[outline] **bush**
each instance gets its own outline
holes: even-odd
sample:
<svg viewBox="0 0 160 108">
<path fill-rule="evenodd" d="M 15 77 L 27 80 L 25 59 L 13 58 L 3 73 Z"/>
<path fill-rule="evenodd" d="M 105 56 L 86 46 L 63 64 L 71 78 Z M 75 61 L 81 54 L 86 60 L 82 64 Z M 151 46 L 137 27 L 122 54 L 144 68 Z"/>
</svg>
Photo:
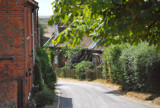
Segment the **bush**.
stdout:
<svg viewBox="0 0 160 108">
<path fill-rule="evenodd" d="M 34 78 L 33 82 L 35 86 L 38 86 L 38 89 L 41 90 L 43 89 L 45 85 L 44 82 L 44 81 L 42 77 L 42 72 L 40 60 L 38 56 L 37 55 L 35 60 L 37 61 L 35 61 L 34 72 Z"/>
<path fill-rule="evenodd" d="M 37 55 L 36 59 L 37 57 L 36 63 L 37 61 L 37 66 L 35 66 L 39 68 L 37 68 L 39 71 L 39 73 L 35 72 L 36 75 L 35 76 L 36 79 L 36 76 L 41 76 L 43 80 L 45 85 L 51 89 L 54 89 L 55 87 L 56 79 L 56 75 L 50 62 L 49 61 L 48 55 L 44 49 L 43 48 L 39 48 L 37 49 L 37 53 L 36 57 Z M 35 83 L 37 82 L 36 80 Z"/>
<path fill-rule="evenodd" d="M 146 91 L 159 92 L 160 90 L 160 81 L 159 76 L 160 78 L 160 71 L 159 73 L 160 67 L 160 53 L 156 54 L 155 55 L 156 49 L 156 47 L 155 46 L 151 46 L 149 47 L 147 42 L 144 42 L 136 46 L 131 46 L 122 52 L 121 60 L 123 71 L 123 77 L 122 84 L 122 88 L 126 90 L 131 90 Z"/>
<path fill-rule="evenodd" d="M 43 106 L 47 105 L 53 104 L 54 101 L 54 97 L 55 95 L 53 91 L 49 89 L 45 88 L 43 90 L 35 94 L 34 98 L 35 98 L 36 103 L 37 107 L 45 107 Z"/>
<path fill-rule="evenodd" d="M 70 70 L 70 66 L 66 65 L 60 69 L 64 70 L 62 71 Z"/>
<path fill-rule="evenodd" d="M 69 49 L 68 51 L 67 49 L 66 56 L 70 59 L 75 55 L 79 53 L 83 50 L 82 46 L 79 45 L 79 46 L 74 47 Z"/>
<path fill-rule="evenodd" d="M 85 74 L 86 71 L 93 68 L 94 67 L 92 62 L 88 61 L 81 61 L 83 62 L 79 63 L 75 66 L 76 76 L 80 79 L 85 79 L 86 75 Z"/>
<path fill-rule="evenodd" d="M 127 44 L 123 45 L 112 45 L 106 48 L 104 52 L 103 53 L 103 75 L 105 79 L 110 80 L 113 82 L 120 83 L 122 79 L 122 70 L 121 63 L 119 59 L 124 48 L 125 48 L 129 45 Z"/>
<path fill-rule="evenodd" d="M 148 46 L 148 44 L 147 42 L 143 42 L 137 45 L 131 46 L 127 45 L 112 45 L 105 50 L 103 54 L 103 75 L 107 80 L 111 80 L 114 82 L 121 84 L 123 90 L 133 90 L 140 91 L 153 92 L 157 93 L 160 92 L 160 71 L 159 73 L 160 67 L 160 53 L 155 54 L 156 50 L 156 47 L 154 46 Z"/>
<path fill-rule="evenodd" d="M 61 68 L 61 71 L 60 76 L 66 78 L 66 77 L 71 78 L 71 70 L 70 66 L 66 65 L 65 66 Z"/>
</svg>

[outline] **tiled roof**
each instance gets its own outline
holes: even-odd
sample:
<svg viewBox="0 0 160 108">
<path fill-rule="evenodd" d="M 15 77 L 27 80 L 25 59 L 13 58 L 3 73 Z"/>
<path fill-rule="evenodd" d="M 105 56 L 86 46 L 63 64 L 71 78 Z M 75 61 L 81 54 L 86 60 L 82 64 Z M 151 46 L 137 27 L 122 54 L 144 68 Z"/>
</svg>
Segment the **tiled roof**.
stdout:
<svg viewBox="0 0 160 108">
<path fill-rule="evenodd" d="M 91 41 L 91 37 L 85 36 L 84 36 L 80 42 L 80 46 L 81 44 L 83 48 L 87 49 L 95 44 L 96 42 Z M 96 45 L 93 50 L 98 50 L 102 51 L 104 48 L 105 47 L 99 46 Z M 61 25 L 59 25 L 58 28 L 59 32 L 61 32 L 67 27 L 65 27 Z M 60 48 L 66 45 L 66 43 L 60 43 L 62 44 L 57 44 L 56 47 L 59 48 Z M 52 43 L 48 46 L 51 47 L 55 47 Z"/>
<path fill-rule="evenodd" d="M 93 41 L 91 41 L 91 37 L 85 36 L 84 35 L 83 40 L 80 41 L 80 46 L 81 44 L 83 48 L 88 49 L 93 43 Z M 101 50 L 101 51 L 105 48 L 101 46 L 97 46 L 93 49 L 96 50 Z M 61 48 L 61 47 L 65 46 L 66 43 L 64 43 L 56 45 L 57 48 Z M 53 47 L 53 46 L 52 42 L 49 46 L 49 47 Z"/>
</svg>

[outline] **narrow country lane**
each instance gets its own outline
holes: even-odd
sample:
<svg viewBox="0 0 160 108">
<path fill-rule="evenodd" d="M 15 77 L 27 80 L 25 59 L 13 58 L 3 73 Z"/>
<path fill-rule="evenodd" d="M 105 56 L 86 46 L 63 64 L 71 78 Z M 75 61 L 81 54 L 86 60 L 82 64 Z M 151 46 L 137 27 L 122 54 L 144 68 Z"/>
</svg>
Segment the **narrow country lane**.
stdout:
<svg viewBox="0 0 160 108">
<path fill-rule="evenodd" d="M 138 103 L 134 102 L 123 97 L 115 93 L 109 89 L 108 89 L 105 87 L 98 85 L 86 83 L 76 82 L 71 82 L 59 81 L 57 85 L 57 90 L 58 88 L 60 92 L 59 103 L 59 108 L 151 108 L 151 107 Z"/>
</svg>

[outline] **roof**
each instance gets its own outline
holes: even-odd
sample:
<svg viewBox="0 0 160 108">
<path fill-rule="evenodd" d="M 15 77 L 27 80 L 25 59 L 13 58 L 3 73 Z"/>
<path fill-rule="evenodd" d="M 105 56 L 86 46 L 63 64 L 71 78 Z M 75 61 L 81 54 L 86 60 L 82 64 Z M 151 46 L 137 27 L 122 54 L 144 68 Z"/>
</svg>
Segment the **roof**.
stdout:
<svg viewBox="0 0 160 108">
<path fill-rule="evenodd" d="M 37 2 L 34 0 L 28 0 L 28 2 L 37 7 L 38 7 L 38 2 Z"/>
<path fill-rule="evenodd" d="M 80 46 L 81 44 L 83 48 L 90 50 L 97 50 L 101 51 L 105 48 L 101 46 L 98 46 L 98 43 L 102 40 L 100 39 L 96 41 L 97 42 L 91 41 L 91 37 L 87 36 L 84 36 L 80 42 Z M 55 27 L 54 31 L 55 29 L 54 33 L 55 31 L 55 38 L 59 33 L 59 32 L 63 32 L 61 31 L 65 30 L 66 26 L 65 28 L 64 24 L 58 24 L 60 25 Z M 64 43 L 53 45 L 52 42 L 49 46 L 51 49 L 51 47 L 54 48 L 52 47 L 60 48 L 66 45 L 66 42 Z M 54 37 L 50 37 L 49 41 L 46 42 L 48 42 L 52 40 L 53 38 Z M 56 33 L 58 30 L 58 34 L 56 34 Z M 57 27 L 57 30 L 56 28 Z"/>
<path fill-rule="evenodd" d="M 81 44 L 83 48 L 87 49 L 94 44 L 96 43 L 93 41 L 91 41 L 91 37 L 85 36 L 81 39 L 84 39 L 80 41 L 80 46 Z M 96 45 L 93 50 L 101 50 L 101 52 L 104 48 L 105 47 L 99 46 Z M 63 44 L 57 44 L 56 47 L 59 48 L 60 48 L 66 45 L 66 43 L 61 43 Z M 55 47 L 52 43 L 48 46 L 51 47 Z"/>
</svg>

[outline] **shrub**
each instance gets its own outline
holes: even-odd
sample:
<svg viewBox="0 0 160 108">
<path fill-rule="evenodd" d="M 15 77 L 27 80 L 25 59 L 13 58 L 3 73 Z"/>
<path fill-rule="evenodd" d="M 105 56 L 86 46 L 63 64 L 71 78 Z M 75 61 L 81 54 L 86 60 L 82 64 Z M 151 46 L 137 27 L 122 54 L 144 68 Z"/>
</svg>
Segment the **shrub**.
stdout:
<svg viewBox="0 0 160 108">
<path fill-rule="evenodd" d="M 37 93 L 36 93 L 34 97 L 36 102 L 37 107 L 45 107 L 43 106 L 48 105 L 53 104 L 54 100 L 54 97 L 55 95 L 53 91 L 49 89 L 45 88 L 44 89 Z"/>
<path fill-rule="evenodd" d="M 93 68 L 94 67 L 92 62 L 88 61 L 83 61 L 79 63 L 75 66 L 76 76 L 80 79 L 85 79 L 85 72 L 88 70 Z"/>
<path fill-rule="evenodd" d="M 62 71 L 70 70 L 70 66 L 66 65 L 60 69 L 64 70 Z"/>
<path fill-rule="evenodd" d="M 112 45 L 108 47 L 107 47 L 103 54 L 103 75 L 108 81 L 108 79 L 113 81 L 114 82 L 121 84 L 123 90 L 133 90 L 140 91 L 153 92 L 157 93 L 160 92 L 160 71 L 159 73 L 160 67 L 160 53 L 157 53 L 156 55 L 156 46 L 148 46 L 148 44 L 147 42 L 143 42 L 137 45 L 130 46 L 126 44 L 127 45 Z"/>
<path fill-rule="evenodd" d="M 41 72 L 37 74 L 41 75 L 44 81 L 45 85 L 51 89 L 54 89 L 55 87 L 56 79 L 56 75 L 50 62 L 49 61 L 48 55 L 44 49 L 42 48 L 38 48 L 37 51 L 37 58 L 36 56 L 37 60 L 38 63 L 37 64 L 39 68 L 39 72 Z"/>
<path fill-rule="evenodd" d="M 61 68 L 61 72 L 60 76 L 66 78 L 66 77 L 71 78 L 71 70 L 70 66 L 65 65 L 65 66 Z"/>
<path fill-rule="evenodd" d="M 83 50 L 82 46 L 79 45 L 79 46 L 74 47 L 69 49 L 66 53 L 66 55 L 70 60 L 73 56 L 74 55 L 75 55 L 79 53 Z"/>
<path fill-rule="evenodd" d="M 129 45 L 127 44 L 123 45 L 112 45 L 106 48 L 104 52 L 103 53 L 103 74 L 104 78 L 107 78 L 105 79 L 110 80 L 117 83 L 120 83 L 122 79 L 122 70 L 121 63 L 119 59 L 124 48 L 125 48 Z"/>
<path fill-rule="evenodd" d="M 97 72 L 93 69 L 88 69 L 87 71 L 86 69 L 85 75 L 86 79 L 90 81 L 93 80 L 95 80 L 97 77 Z"/>
<path fill-rule="evenodd" d="M 44 87 L 45 86 L 44 81 L 42 77 L 42 73 L 41 64 L 38 56 L 37 55 L 35 60 L 37 61 L 35 61 L 34 72 L 34 80 L 33 81 L 34 85 L 39 87 L 39 90 L 42 90 Z"/>
<path fill-rule="evenodd" d="M 160 71 L 159 73 L 160 67 L 160 53 L 156 54 L 156 48 L 155 46 L 151 46 L 149 47 L 147 42 L 144 42 L 140 44 L 135 46 L 131 46 L 123 51 L 122 54 L 122 56 L 120 58 L 122 65 L 123 71 L 122 84 L 122 88 L 126 90 L 132 90 L 145 91 L 149 91 L 156 92 L 160 91 L 160 81 L 159 76 L 160 78 Z"/>
</svg>

